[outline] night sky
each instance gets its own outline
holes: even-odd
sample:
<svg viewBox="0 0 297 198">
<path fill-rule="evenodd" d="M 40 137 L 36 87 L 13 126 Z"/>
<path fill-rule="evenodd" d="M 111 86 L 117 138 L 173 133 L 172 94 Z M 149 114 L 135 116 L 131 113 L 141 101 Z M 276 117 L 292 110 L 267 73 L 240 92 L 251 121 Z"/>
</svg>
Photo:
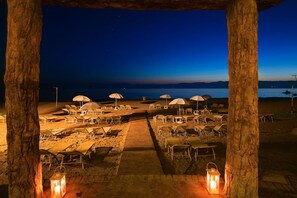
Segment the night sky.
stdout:
<svg viewBox="0 0 297 198">
<path fill-rule="evenodd" d="M 40 78 L 41 82 L 50 84 L 80 82 L 90 83 L 97 82 L 117 83 L 121 82 L 144 83 L 166 83 L 228 80 L 227 57 L 227 32 L 225 11 L 140 11 L 105 9 L 53 8 L 46 7 L 43 11 L 43 34 L 41 46 L 41 69 Z M 259 80 L 292 80 L 291 74 L 297 74 L 297 0 L 286 0 L 281 5 L 261 12 L 259 16 Z M 0 9 L 0 61 L 2 78 L 5 66 L 6 8 L 2 5 Z"/>
</svg>

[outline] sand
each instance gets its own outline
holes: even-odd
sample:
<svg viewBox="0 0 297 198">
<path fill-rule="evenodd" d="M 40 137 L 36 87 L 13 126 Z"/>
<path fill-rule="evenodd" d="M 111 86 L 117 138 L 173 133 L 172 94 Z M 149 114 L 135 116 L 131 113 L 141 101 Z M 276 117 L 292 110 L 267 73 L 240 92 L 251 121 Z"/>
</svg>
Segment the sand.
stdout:
<svg viewBox="0 0 297 198">
<path fill-rule="evenodd" d="M 87 166 L 86 170 L 82 170 L 79 165 L 73 166 L 67 166 L 67 175 L 71 177 L 75 176 L 90 175 L 94 174 L 106 177 L 116 175 L 119 167 L 126 136 L 129 128 L 129 118 L 133 113 L 143 110 L 147 110 L 151 125 L 157 141 L 168 164 L 168 171 L 164 171 L 169 174 L 204 174 L 205 170 L 205 165 L 209 160 L 204 158 L 197 162 L 190 161 L 181 154 L 176 156 L 175 161 L 170 161 L 169 156 L 164 147 L 164 140 L 167 136 L 160 136 L 157 131 L 158 123 L 153 122 L 152 117 L 157 114 L 176 114 L 176 110 L 148 110 L 150 103 L 165 105 L 165 100 L 149 100 L 145 101 L 135 100 L 120 100 L 119 104 L 131 105 L 133 110 L 108 110 L 106 114 L 121 115 L 125 121 L 121 124 L 112 125 L 114 131 L 119 131 L 118 135 L 107 137 L 101 137 L 94 139 L 99 154 L 92 163 L 93 165 Z M 297 140 L 297 118 L 296 114 L 290 115 L 290 99 L 271 98 L 269 99 L 259 99 L 259 114 L 274 114 L 275 122 L 260 122 L 260 141 L 261 143 L 259 152 L 260 162 L 260 177 L 266 170 L 276 170 L 284 168 L 291 174 L 297 175 L 295 168 L 297 164 L 294 150 Z M 58 143 L 65 142 L 81 143 L 89 140 L 86 134 L 81 134 L 78 136 L 75 129 L 80 128 L 105 126 L 79 123 L 73 124 L 67 123 L 63 120 L 56 122 L 40 123 L 40 128 L 44 129 L 65 128 L 70 132 L 69 135 L 53 140 L 41 141 L 39 146 L 44 148 L 54 146 Z M 6 123 L 0 123 L 0 184 L 7 184 L 6 157 Z M 55 107 L 55 103 L 39 103 L 39 114 L 47 116 L 56 116 L 63 119 L 65 115 L 61 109 L 66 104 L 74 104 L 70 102 L 60 102 L 58 108 Z M 225 161 L 226 137 L 215 137 L 204 141 L 212 142 L 217 145 L 217 157 L 216 162 L 223 173 Z M 212 99 L 207 102 L 209 107 L 214 103 L 223 104 L 223 108 L 216 108 L 212 110 L 215 112 L 227 113 L 227 99 Z M 43 168 L 43 173 L 44 179 L 48 179 L 54 171 L 54 166 L 51 170 L 47 170 L 47 168 Z M 101 101 L 100 105 L 111 105 L 113 101 Z M 279 161 L 278 166 L 273 163 L 269 163 L 270 160 Z M 3 103 L 0 107 L 0 114 L 4 112 Z M 192 107 L 195 108 L 196 102 L 191 102 Z M 285 167 L 287 163 L 289 166 Z"/>
</svg>

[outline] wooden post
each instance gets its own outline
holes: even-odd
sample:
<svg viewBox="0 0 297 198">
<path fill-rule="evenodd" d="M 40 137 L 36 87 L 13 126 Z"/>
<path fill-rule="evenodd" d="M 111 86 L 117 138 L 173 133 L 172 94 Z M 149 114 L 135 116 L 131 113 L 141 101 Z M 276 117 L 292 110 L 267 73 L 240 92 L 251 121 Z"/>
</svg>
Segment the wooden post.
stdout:
<svg viewBox="0 0 297 198">
<path fill-rule="evenodd" d="M 225 171 L 225 192 L 228 197 L 254 198 L 258 196 L 258 158 L 259 136 L 258 109 L 258 39 L 257 35 L 258 23 L 258 13 L 256 0 L 230 0 L 227 9 L 228 43 L 229 90 L 228 128 L 227 143 L 227 149 Z"/>
<path fill-rule="evenodd" d="M 6 2 L 8 6 L 7 27 L 6 71 L 5 74 L 5 104 L 7 119 L 8 168 L 9 190 L 9 197 L 42 197 L 42 167 L 40 162 L 39 149 L 39 136 L 40 130 L 38 112 L 37 110 L 39 97 L 39 74 L 40 52 L 40 46 L 42 31 L 42 16 L 41 1 L 35 0 L 10 0 Z"/>
</svg>

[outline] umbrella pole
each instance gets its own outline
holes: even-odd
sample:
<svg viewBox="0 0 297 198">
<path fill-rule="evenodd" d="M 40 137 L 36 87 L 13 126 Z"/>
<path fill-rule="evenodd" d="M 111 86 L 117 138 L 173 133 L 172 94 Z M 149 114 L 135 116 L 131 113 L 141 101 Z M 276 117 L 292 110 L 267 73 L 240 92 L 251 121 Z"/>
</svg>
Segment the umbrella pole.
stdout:
<svg viewBox="0 0 297 198">
<path fill-rule="evenodd" d="M 166 99 L 166 107 L 167 105 L 167 97 Z"/>
<path fill-rule="evenodd" d="M 196 109 L 198 112 L 198 103 L 199 101 L 197 99 L 197 105 Z"/>
<path fill-rule="evenodd" d="M 117 105 L 117 99 L 115 97 L 115 108 Z"/>
</svg>

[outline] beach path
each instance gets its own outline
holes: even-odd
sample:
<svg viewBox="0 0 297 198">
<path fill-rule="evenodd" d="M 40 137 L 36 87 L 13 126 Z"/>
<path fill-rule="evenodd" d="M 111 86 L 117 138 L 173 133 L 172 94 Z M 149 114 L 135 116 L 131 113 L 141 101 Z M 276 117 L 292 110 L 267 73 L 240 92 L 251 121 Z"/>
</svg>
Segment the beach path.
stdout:
<svg viewBox="0 0 297 198">
<path fill-rule="evenodd" d="M 118 175 L 164 175 L 161 164 L 156 152 L 153 141 L 150 134 L 147 120 L 145 116 L 145 112 L 139 112 L 134 116 L 130 117 L 130 127 L 127 135 L 121 160 Z"/>
</svg>

